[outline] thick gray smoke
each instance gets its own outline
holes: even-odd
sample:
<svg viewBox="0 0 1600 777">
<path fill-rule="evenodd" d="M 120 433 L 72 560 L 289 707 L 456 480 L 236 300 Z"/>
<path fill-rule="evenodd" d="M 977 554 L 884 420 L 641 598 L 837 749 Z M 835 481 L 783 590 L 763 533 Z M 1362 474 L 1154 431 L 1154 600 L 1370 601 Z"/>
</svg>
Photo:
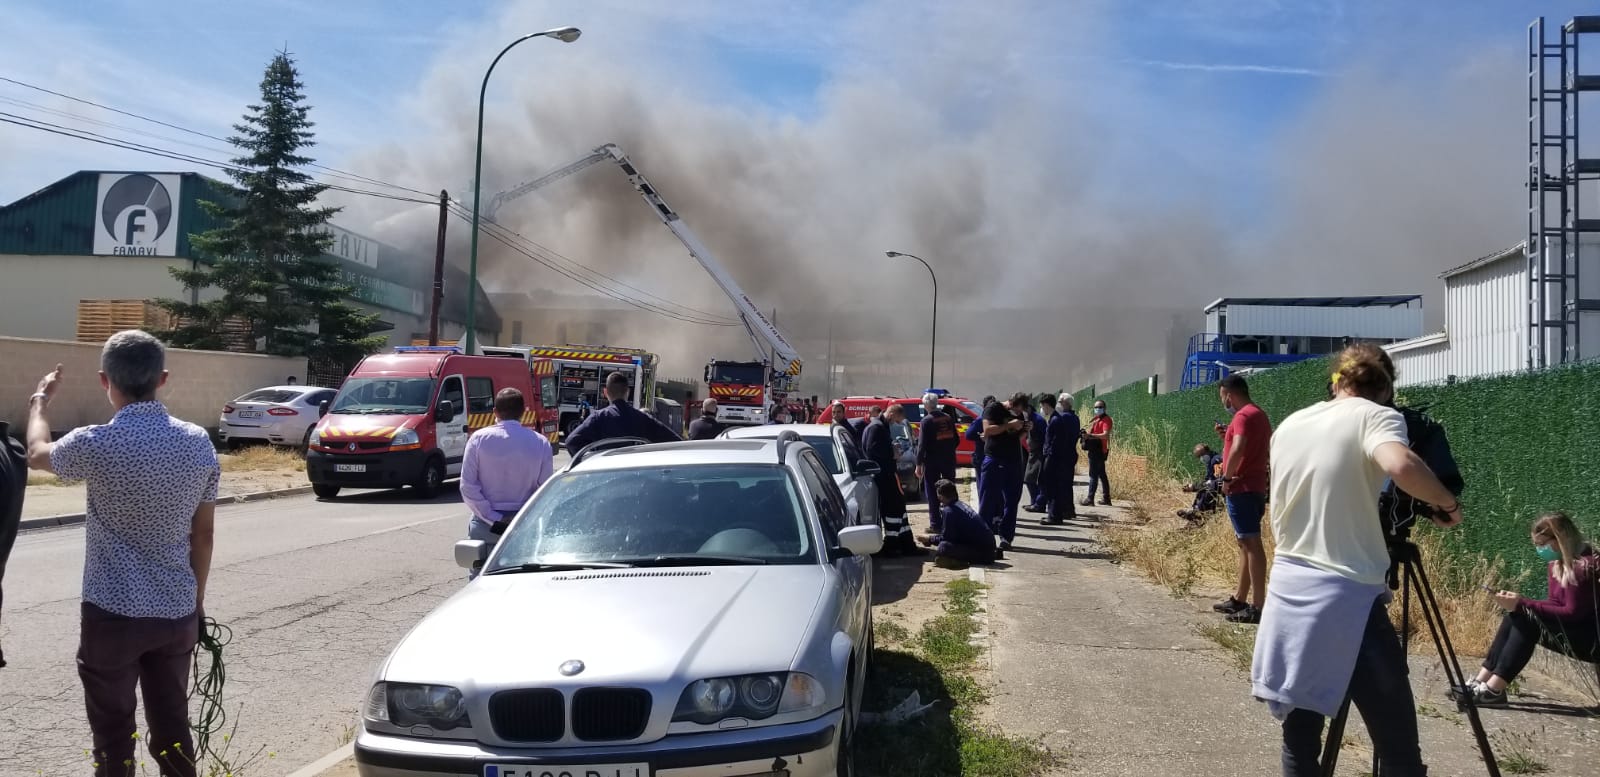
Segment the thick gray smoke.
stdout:
<svg viewBox="0 0 1600 777">
<path fill-rule="evenodd" d="M 1148 105 L 1133 97 L 1141 84 L 1094 62 L 1102 15 L 1092 7 L 1037 3 L 849 5 L 831 25 L 814 26 L 821 14 L 742 18 L 726 3 L 701 2 L 640 13 L 635 3 L 592 2 L 575 18 L 563 3 L 519 3 L 440 58 L 415 97 L 419 139 L 376 151 L 357 163 L 364 172 L 390 180 L 445 182 L 458 197 L 468 194 L 479 69 L 514 32 L 573 21 L 587 33 L 573 46 L 534 40 L 509 55 L 494 77 L 486 139 L 484 199 L 613 141 L 620 144 L 760 306 L 778 309 L 781 326 L 807 357 L 807 393 L 823 392 L 830 330 L 851 391 L 919 390 L 926 379 L 928 279 L 920 264 L 883 257 L 886 248 L 921 254 L 940 274 L 940 382 L 967 393 L 1109 384 L 1160 372 L 1175 386 L 1171 351 L 1200 327 L 1200 308 L 1227 293 L 1305 295 L 1424 291 L 1437 312 L 1437 272 L 1519 238 L 1516 52 L 1481 52 L 1443 81 L 1397 82 L 1381 69 L 1354 69 L 1327 79 L 1325 91 L 1270 150 L 1272 177 L 1265 182 L 1177 169 L 1154 176 L 1127 123 L 1165 116 L 1180 123 L 1196 105 Z M 613 167 L 592 168 L 501 209 L 498 221 L 584 264 L 684 305 L 731 317 L 732 308 Z M 696 45 L 707 27 L 752 49 L 795 47 L 802 72 L 821 46 L 834 62 L 797 113 L 778 111 L 743 98 L 742 76 L 794 89 L 782 69 L 747 74 L 707 60 Z M 625 343 L 657 350 L 672 374 L 695 374 L 708 356 L 747 357 L 751 347 L 739 331 L 629 315 Z M 585 291 L 487 240 L 481 254 L 484 281 L 495 291 Z M 431 246 L 434 211 L 423 209 L 382 221 L 385 239 Z M 1228 201 L 1236 188 L 1265 189 L 1270 206 L 1260 219 L 1220 218 L 1211 203 Z M 465 262 L 465 228 L 453 224 L 452 260 Z"/>
</svg>

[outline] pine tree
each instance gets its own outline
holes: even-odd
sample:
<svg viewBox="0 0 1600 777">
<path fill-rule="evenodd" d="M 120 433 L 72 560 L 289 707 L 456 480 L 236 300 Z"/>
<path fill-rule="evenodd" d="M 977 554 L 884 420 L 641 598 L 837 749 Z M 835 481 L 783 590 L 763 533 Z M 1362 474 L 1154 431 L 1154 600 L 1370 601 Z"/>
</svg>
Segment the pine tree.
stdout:
<svg viewBox="0 0 1600 777">
<path fill-rule="evenodd" d="M 303 153 L 315 144 L 301 81 L 290 54 L 281 51 L 268 66 L 261 84 L 261 102 L 250 106 L 230 142 L 242 151 L 227 174 L 237 185 L 225 187 L 231 203 L 201 201 L 200 206 L 223 226 L 191 237 L 191 246 L 210 263 L 170 272 L 192 294 L 211 287 L 221 291 L 219 298 L 199 303 L 161 299 L 160 304 L 179 318 L 180 324 L 165 336 L 176 347 L 225 349 L 232 345 L 227 331 L 231 322 L 242 322 L 248 331 L 245 349 L 276 355 L 303 356 L 342 363 L 378 349 L 386 339 L 369 335 L 377 319 L 344 300 L 354 289 L 341 282 L 338 264 L 323 256 L 333 240 L 325 226 L 338 209 L 314 205 L 326 188 L 301 170 L 313 160 Z"/>
</svg>

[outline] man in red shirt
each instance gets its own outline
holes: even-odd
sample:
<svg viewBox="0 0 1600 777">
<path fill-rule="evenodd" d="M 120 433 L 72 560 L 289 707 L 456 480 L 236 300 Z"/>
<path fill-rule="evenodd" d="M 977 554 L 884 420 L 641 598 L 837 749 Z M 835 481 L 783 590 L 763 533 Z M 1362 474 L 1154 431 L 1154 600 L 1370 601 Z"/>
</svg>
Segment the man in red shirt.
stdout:
<svg viewBox="0 0 1600 777">
<path fill-rule="evenodd" d="M 1228 621 L 1238 623 L 1259 623 L 1266 590 L 1266 558 L 1261 538 L 1261 527 L 1269 485 L 1269 454 L 1272 429 L 1267 414 L 1251 400 L 1247 383 L 1241 375 L 1228 375 L 1218 385 L 1221 403 L 1232 418 L 1227 427 L 1215 426 L 1223 438 L 1222 488 L 1226 498 L 1227 511 L 1239 544 L 1239 574 L 1237 593 L 1212 608 L 1226 615 Z"/>
</svg>

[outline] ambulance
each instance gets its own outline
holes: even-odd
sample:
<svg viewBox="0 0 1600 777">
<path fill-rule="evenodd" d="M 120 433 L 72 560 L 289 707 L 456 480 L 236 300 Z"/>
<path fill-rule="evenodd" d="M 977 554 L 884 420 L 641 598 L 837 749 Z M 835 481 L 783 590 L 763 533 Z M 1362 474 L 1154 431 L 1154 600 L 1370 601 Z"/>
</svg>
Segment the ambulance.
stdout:
<svg viewBox="0 0 1600 777">
<path fill-rule="evenodd" d="M 556 432 L 556 416 L 548 401 L 554 397 L 553 366 L 543 359 L 524 360 L 466 355 L 459 346 L 400 346 L 391 353 L 368 356 L 347 376 L 333 400 L 320 407 L 321 417 L 308 438 L 306 470 L 315 495 L 329 500 L 346 488 L 393 488 L 410 485 L 424 498 L 435 496 L 447 479 L 459 477 L 467 438 L 476 430 L 495 424 L 494 397 L 502 388 L 518 388 L 527 403 L 521 422 L 550 439 Z"/>
</svg>

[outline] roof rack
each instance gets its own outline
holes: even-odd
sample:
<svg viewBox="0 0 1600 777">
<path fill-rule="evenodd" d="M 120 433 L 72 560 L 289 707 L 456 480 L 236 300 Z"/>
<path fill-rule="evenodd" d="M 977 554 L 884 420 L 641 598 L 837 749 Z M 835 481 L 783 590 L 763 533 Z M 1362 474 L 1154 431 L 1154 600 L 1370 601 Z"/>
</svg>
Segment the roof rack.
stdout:
<svg viewBox="0 0 1600 777">
<path fill-rule="evenodd" d="M 786 460 L 786 447 L 791 443 L 802 442 L 801 436 L 795 431 L 791 429 L 781 431 L 776 438 L 777 442 L 777 453 L 778 463 L 781 464 Z"/>
<path fill-rule="evenodd" d="M 649 444 L 648 440 L 638 437 L 617 437 L 599 440 L 584 447 L 574 456 L 567 467 L 569 471 L 591 455 L 615 448 L 630 447 Z"/>
</svg>

